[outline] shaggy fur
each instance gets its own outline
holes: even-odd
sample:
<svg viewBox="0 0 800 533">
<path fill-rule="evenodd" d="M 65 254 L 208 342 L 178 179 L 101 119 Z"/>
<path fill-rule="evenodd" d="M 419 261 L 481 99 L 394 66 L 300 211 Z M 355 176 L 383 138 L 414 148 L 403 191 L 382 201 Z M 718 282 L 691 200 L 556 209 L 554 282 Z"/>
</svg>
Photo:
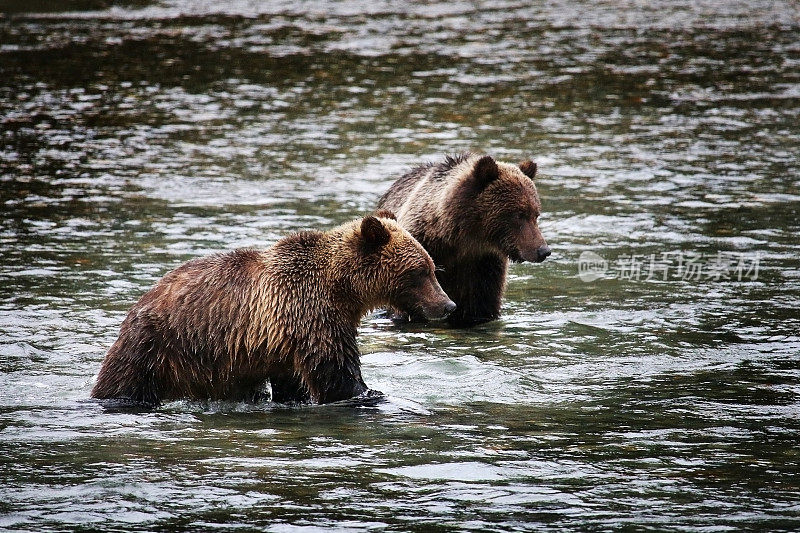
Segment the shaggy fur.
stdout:
<svg viewBox="0 0 800 533">
<path fill-rule="evenodd" d="M 449 319 L 452 325 L 467 326 L 495 319 L 499 316 L 505 284 L 508 260 L 540 262 L 551 253 L 537 225 L 541 204 L 533 181 L 537 165 L 530 160 L 517 165 L 494 161 L 490 156 L 465 153 L 454 157 L 447 157 L 444 162 L 417 167 L 397 180 L 380 200 L 377 207 L 395 212 L 399 222 L 425 247 L 437 266 L 437 277 L 442 287 L 458 306 Z M 411 315 L 413 319 L 422 317 Z"/>
<path fill-rule="evenodd" d="M 412 236 L 391 219 L 369 216 L 326 232 L 306 232 L 287 237 L 265 251 L 243 250 L 192 260 L 166 275 L 133 306 L 121 327 L 120 335 L 107 354 L 92 393 L 93 398 L 117 398 L 150 405 L 178 398 L 256 401 L 269 379 L 273 401 L 325 403 L 350 398 L 367 390 L 360 373 L 360 356 L 356 341 L 359 319 L 371 308 L 388 305 L 430 317 L 442 317 L 454 307 L 435 279 L 432 259 Z"/>
</svg>

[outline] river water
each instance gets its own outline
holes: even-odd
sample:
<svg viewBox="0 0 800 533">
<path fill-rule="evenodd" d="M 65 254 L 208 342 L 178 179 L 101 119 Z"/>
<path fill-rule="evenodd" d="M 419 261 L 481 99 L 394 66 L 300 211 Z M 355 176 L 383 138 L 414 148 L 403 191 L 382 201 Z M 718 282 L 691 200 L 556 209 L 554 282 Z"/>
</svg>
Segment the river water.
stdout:
<svg viewBox="0 0 800 533">
<path fill-rule="evenodd" d="M 324 530 L 505 531 L 563 529 L 797 530 L 800 520 L 800 8 L 794 1 L 574 1 L 428 2 L 74 1 L 54 11 L 50 2 L 11 0 L 0 25 L 0 530 Z M 417 164 L 469 149 L 514 162 L 531 157 L 540 165 L 541 227 L 555 254 L 543 264 L 512 265 L 501 320 L 468 330 L 396 325 L 375 315 L 363 319 L 359 337 L 365 382 L 387 396 L 377 404 L 307 407 L 175 401 L 150 412 L 114 412 L 87 400 L 100 364 L 128 308 L 163 274 L 190 258 L 238 247 L 263 247 L 296 230 L 327 228 L 369 212 L 396 176 Z"/>
</svg>

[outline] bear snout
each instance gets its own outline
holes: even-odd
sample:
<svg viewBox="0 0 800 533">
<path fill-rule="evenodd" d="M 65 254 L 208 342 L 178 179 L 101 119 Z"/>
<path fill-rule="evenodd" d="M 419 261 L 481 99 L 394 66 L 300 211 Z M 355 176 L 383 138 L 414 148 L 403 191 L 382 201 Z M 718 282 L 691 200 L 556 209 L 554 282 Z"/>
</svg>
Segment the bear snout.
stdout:
<svg viewBox="0 0 800 533">
<path fill-rule="evenodd" d="M 423 305 L 423 313 L 426 319 L 432 320 L 433 319 L 443 319 L 450 315 L 456 308 L 456 304 L 445 295 L 443 300 L 438 301 L 433 305 Z"/>
<path fill-rule="evenodd" d="M 431 279 L 427 282 L 422 296 L 419 301 L 419 306 L 425 319 L 429 320 L 446 318 L 449 315 L 456 309 L 456 305 L 444 291 L 432 275 Z"/>
<path fill-rule="evenodd" d="M 529 247 L 518 251 L 518 258 L 511 255 L 510 257 L 513 261 L 518 262 L 524 261 L 536 263 L 541 263 L 552 253 L 550 247 L 545 244 L 537 247 Z"/>
<path fill-rule="evenodd" d="M 546 245 L 539 247 L 536 251 L 536 262 L 543 262 L 552 253 L 550 247 Z"/>
</svg>

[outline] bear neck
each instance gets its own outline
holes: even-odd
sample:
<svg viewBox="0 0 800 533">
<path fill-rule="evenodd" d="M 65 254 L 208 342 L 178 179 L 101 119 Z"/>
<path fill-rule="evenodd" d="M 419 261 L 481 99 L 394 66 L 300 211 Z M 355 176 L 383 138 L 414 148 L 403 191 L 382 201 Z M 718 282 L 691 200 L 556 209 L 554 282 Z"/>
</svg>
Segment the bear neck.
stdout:
<svg viewBox="0 0 800 533">
<path fill-rule="evenodd" d="M 346 249 L 342 248 L 342 235 L 341 228 L 328 232 L 303 232 L 284 238 L 268 250 L 265 258 L 267 271 L 278 294 L 285 294 L 280 298 L 285 298 L 286 291 L 290 291 L 292 306 L 298 306 L 293 312 L 307 320 L 334 325 L 339 329 L 355 329 L 363 313 L 364 303 L 352 288 L 352 283 L 348 276 L 355 268 L 347 268 L 347 263 L 351 260 Z"/>
<path fill-rule="evenodd" d="M 319 250 L 319 257 L 324 258 L 325 263 L 322 269 L 325 273 L 322 283 L 327 287 L 329 303 L 338 316 L 346 317 L 348 325 L 355 331 L 362 317 L 374 307 L 372 300 L 363 288 L 355 285 L 363 275 L 363 265 L 356 245 L 354 245 L 354 229 L 349 224 L 325 234 L 325 238 L 321 240 Z"/>
<path fill-rule="evenodd" d="M 446 258 L 453 261 L 476 258 L 486 256 L 504 256 L 503 252 L 492 242 L 485 235 L 481 229 L 482 223 L 478 215 L 469 211 L 465 213 L 463 208 L 455 208 L 456 202 L 466 203 L 465 199 L 456 199 L 450 196 L 445 196 L 443 203 L 435 210 L 420 213 L 410 221 L 411 232 L 422 243 L 424 247 L 432 256 L 437 264 L 442 260 Z M 460 190 L 456 190 L 451 193 L 457 197 Z M 468 201 L 474 203 L 474 198 Z"/>
<path fill-rule="evenodd" d="M 283 264 L 280 268 L 284 281 L 298 287 L 297 292 L 308 295 L 308 305 L 313 306 L 306 313 L 326 322 L 334 323 L 338 329 L 352 330 L 354 336 L 361 318 L 372 309 L 385 303 L 378 295 L 379 291 L 371 274 L 375 265 L 365 259 L 359 245 L 360 241 L 357 224 L 349 223 L 326 232 L 304 232 L 287 238 L 277 244 L 271 254 L 272 261 Z"/>
</svg>

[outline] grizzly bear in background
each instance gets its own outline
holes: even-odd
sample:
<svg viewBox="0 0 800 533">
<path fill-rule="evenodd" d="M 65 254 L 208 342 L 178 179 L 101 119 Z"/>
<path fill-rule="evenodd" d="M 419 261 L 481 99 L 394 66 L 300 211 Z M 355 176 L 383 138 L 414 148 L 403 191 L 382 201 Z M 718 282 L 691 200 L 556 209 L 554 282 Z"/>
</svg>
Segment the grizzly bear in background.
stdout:
<svg viewBox="0 0 800 533">
<path fill-rule="evenodd" d="M 465 153 L 454 158 L 449 156 L 441 163 L 421 166 L 400 177 L 379 201 L 378 208 L 393 211 L 399 222 L 424 246 L 436 264 L 438 282 L 458 307 L 449 317 L 450 324 L 457 326 L 469 326 L 498 318 L 505 283 L 508 260 L 542 262 L 551 252 L 537 224 L 542 207 L 533 181 L 537 168 L 535 163 L 528 161 L 516 165 L 496 161 L 490 156 Z M 411 319 L 425 318 L 412 312 Z"/>
<path fill-rule="evenodd" d="M 92 392 L 93 398 L 116 398 L 149 405 L 180 398 L 255 401 L 269 379 L 273 401 L 327 403 L 354 397 L 368 390 L 360 373 L 360 355 L 356 341 L 358 320 L 369 310 L 386 304 L 429 319 L 446 316 L 455 306 L 436 281 L 433 262 L 420 244 L 393 219 L 369 216 L 326 232 L 304 232 L 285 238 L 264 251 L 240 250 L 189 261 L 166 275 L 133 306 L 121 327 L 120 334 L 106 356 Z"/>
</svg>

